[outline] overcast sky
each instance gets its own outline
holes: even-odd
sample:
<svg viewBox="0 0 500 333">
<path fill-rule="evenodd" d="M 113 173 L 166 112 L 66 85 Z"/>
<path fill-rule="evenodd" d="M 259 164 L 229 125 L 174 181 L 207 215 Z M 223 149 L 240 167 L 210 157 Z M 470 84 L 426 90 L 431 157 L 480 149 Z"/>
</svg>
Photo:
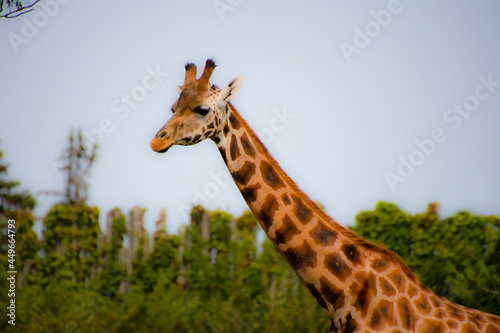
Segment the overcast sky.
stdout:
<svg viewBox="0 0 500 333">
<path fill-rule="evenodd" d="M 84 1 L 42 0 L 28 13 L 14 19 L 0 18 L 0 148 L 4 153 L 4 161 L 10 164 L 9 175 L 32 192 L 63 189 L 55 163 L 66 145 L 70 129 L 82 127 L 90 140 L 99 140 L 99 156 L 91 175 L 89 204 L 98 206 L 103 216 L 116 205 L 127 213 L 135 204 L 146 208 L 146 228 L 151 231 L 160 209 L 166 207 L 168 230 L 174 233 L 179 225 L 188 221 L 188 207 L 199 202 L 209 209 L 221 208 L 238 216 L 247 207 L 233 182 L 213 142 L 209 141 L 190 147 L 176 146 L 163 155 L 152 152 L 148 142 L 171 116 L 170 107 L 177 97 L 176 86 L 183 83 L 185 62 L 192 61 L 202 68 L 206 59 L 212 56 L 218 65 L 210 81 L 223 88 L 235 76 L 242 75 L 242 88 L 233 103 L 284 169 L 311 198 L 323 204 L 328 214 L 344 225 L 353 223 L 357 212 L 373 209 L 378 200 L 391 201 L 410 213 L 424 212 L 429 201 L 438 201 L 443 218 L 464 209 L 478 214 L 500 214 L 500 5 L 498 1 L 309 1 L 149 1 L 147 7 L 142 1 Z M 38 196 L 37 216 L 43 216 L 58 198 Z"/>
</svg>

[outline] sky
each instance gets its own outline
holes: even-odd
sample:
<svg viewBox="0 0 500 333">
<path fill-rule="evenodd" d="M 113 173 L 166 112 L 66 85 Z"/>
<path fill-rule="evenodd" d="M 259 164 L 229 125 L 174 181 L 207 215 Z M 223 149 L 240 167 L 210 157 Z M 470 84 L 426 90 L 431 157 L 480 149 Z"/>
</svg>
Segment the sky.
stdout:
<svg viewBox="0 0 500 333">
<path fill-rule="evenodd" d="M 98 159 L 91 172 L 88 204 L 100 207 L 102 227 L 106 212 L 117 206 L 126 213 L 136 205 L 145 208 L 146 228 L 151 232 L 162 208 L 166 208 L 168 232 L 175 232 L 181 223 L 188 223 L 190 205 L 198 203 L 210 210 L 221 209 L 238 216 L 248 207 L 233 182 L 213 142 L 208 140 L 192 147 L 173 146 L 165 155 L 152 152 L 149 142 L 171 115 L 170 107 L 177 98 L 176 86 L 184 81 L 184 64 L 190 60 L 202 68 L 207 58 L 213 58 L 217 65 L 210 82 L 222 88 L 235 76 L 242 75 L 241 91 L 232 103 L 266 145 L 279 164 L 312 199 L 322 204 L 328 214 L 343 225 L 352 225 L 358 212 L 373 209 L 378 201 L 390 201 L 411 214 L 425 211 L 428 203 L 438 201 L 442 218 L 463 210 L 486 215 L 500 215 L 500 40 L 500 5 L 499 1 L 400 0 L 360 2 L 348 1 L 291 1 L 231 0 L 149 1 L 147 7 L 139 1 L 42 0 L 29 12 L 16 18 L 0 18 L 0 150 L 4 152 L 4 162 L 9 164 L 9 178 L 17 180 L 37 197 L 36 216 L 41 217 L 61 198 L 39 195 L 41 191 L 64 189 L 57 161 L 67 144 L 70 128 L 82 128 L 88 142 L 99 141 Z"/>
</svg>

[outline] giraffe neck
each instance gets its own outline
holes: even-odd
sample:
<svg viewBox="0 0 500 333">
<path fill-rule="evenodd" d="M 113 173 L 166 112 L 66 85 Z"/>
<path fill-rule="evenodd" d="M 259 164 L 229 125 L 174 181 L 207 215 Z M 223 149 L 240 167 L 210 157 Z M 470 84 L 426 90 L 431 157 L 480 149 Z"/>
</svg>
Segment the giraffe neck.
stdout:
<svg viewBox="0 0 500 333">
<path fill-rule="evenodd" d="M 331 332 L 357 331 L 366 326 L 376 332 L 384 332 L 390 329 L 403 332 L 433 332 L 458 331 L 462 328 L 471 328 L 470 332 L 500 331 L 500 318 L 458 305 L 441 298 L 421 283 L 399 256 L 388 250 L 367 241 L 336 223 L 299 189 L 272 157 L 256 135 L 230 103 L 228 103 L 221 133 L 214 140 L 239 190 L 266 233 L 294 271 L 326 311 L 332 322 Z"/>
<path fill-rule="evenodd" d="M 351 271 L 346 261 L 359 265 L 360 250 L 347 238 L 357 236 L 340 226 L 321 210 L 317 204 L 301 191 L 272 157 L 253 131 L 229 102 L 224 127 L 219 139 L 214 140 L 236 184 L 248 205 L 268 236 L 301 280 L 311 291 L 321 305 L 329 311 L 327 304 L 331 305 L 330 309 L 342 310 L 342 306 L 347 303 L 342 290 L 348 286 L 346 282 Z M 333 285 L 329 278 L 324 278 L 325 262 L 332 263 L 330 275 L 337 276 Z M 329 290 L 329 299 L 323 298 L 321 290 Z"/>
</svg>

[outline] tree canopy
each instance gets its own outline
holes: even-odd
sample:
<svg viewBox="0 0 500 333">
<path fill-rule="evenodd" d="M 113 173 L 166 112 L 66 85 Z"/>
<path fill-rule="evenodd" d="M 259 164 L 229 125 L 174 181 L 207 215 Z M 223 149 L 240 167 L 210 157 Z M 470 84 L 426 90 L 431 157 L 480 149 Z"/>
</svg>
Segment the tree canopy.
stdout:
<svg viewBox="0 0 500 333">
<path fill-rule="evenodd" d="M 309 332 L 327 331 L 329 324 L 327 316 L 306 287 L 301 283 L 269 240 L 257 241 L 258 224 L 252 213 L 248 211 L 237 217 L 220 210 L 209 212 L 199 205 L 192 208 L 190 224 L 175 234 L 170 234 L 164 229 L 158 229 L 151 237 L 132 212 L 127 218 L 118 207 L 109 213 L 106 230 L 102 231 L 99 221 L 100 210 L 96 207 L 90 207 L 78 200 L 68 200 L 52 207 L 43 219 L 43 237 L 40 241 L 33 229 L 35 219 L 31 212 L 36 202 L 29 192 L 18 190 L 20 183 L 7 178 L 7 167 L 2 161 L 0 152 L 0 218 L 3 227 L 8 219 L 16 220 L 16 266 L 18 270 L 16 298 L 16 326 L 7 325 L 6 320 L 0 321 L 0 331 L 5 332 L 168 332 Z M 500 315 L 500 219 L 495 216 L 485 216 L 463 212 L 441 219 L 438 214 L 438 205 L 432 202 L 424 213 L 410 215 L 391 203 L 379 202 L 373 211 L 360 212 L 352 229 L 365 238 L 384 245 L 399 254 L 422 282 L 439 294 L 455 302 L 495 314 Z M 0 257 L 0 289 L 7 290 L 7 256 L 3 239 Z M 0 298 L 0 307 L 4 316 L 8 300 L 4 293 Z M 2 228 L 2 238 L 6 237 L 5 228 Z M 78 194 L 72 198 L 84 198 Z"/>
</svg>

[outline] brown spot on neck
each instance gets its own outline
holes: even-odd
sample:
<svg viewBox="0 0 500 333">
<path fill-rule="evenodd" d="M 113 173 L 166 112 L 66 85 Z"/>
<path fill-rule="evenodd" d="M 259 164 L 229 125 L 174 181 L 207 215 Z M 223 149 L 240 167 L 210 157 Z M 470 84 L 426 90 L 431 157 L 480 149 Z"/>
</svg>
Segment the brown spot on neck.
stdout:
<svg viewBox="0 0 500 333">
<path fill-rule="evenodd" d="M 229 119 L 230 122 L 233 129 L 237 130 L 241 128 L 242 124 L 241 123 L 236 117 L 234 113 L 231 113 Z"/>
<path fill-rule="evenodd" d="M 281 198 L 282 198 L 283 203 L 288 206 L 289 205 L 291 204 L 290 198 L 287 193 L 284 193 Z"/>
<path fill-rule="evenodd" d="M 255 157 L 255 151 L 253 147 L 248 138 L 247 134 L 245 132 L 241 135 L 240 139 L 243 149 L 247 155 L 251 157 Z"/>
<path fill-rule="evenodd" d="M 320 281 L 320 292 L 324 297 L 327 302 L 332 305 L 335 310 L 341 309 L 345 304 L 345 298 L 344 291 L 340 288 L 337 287 L 329 281 L 324 277 L 321 277 L 319 281 Z"/>
<path fill-rule="evenodd" d="M 300 234 L 300 231 L 295 225 L 287 214 L 286 213 L 282 221 L 282 225 L 276 231 L 275 241 L 277 245 L 286 243 L 292 239 L 296 235 Z"/>
<path fill-rule="evenodd" d="M 402 297 L 397 300 L 397 305 L 399 314 L 402 324 L 403 328 L 407 330 L 414 331 L 415 329 L 415 325 L 417 316 L 416 315 L 413 311 L 413 310 L 409 301 L 406 297 Z"/>
<path fill-rule="evenodd" d="M 390 327 L 396 325 L 397 323 L 395 319 L 394 312 L 394 308 L 393 303 L 387 300 L 383 299 L 384 300 L 379 301 L 375 307 L 372 313 L 370 321 L 368 323 L 369 327 L 375 330 L 381 330 L 386 327 Z"/>
<path fill-rule="evenodd" d="M 428 315 L 430 312 L 431 311 L 431 307 L 427 297 L 423 292 L 420 296 L 414 303 L 418 311 L 423 315 Z"/>
<path fill-rule="evenodd" d="M 257 217 L 262 224 L 263 227 L 266 232 L 268 231 L 270 227 L 273 223 L 274 216 L 276 212 L 278 209 L 278 203 L 275 196 L 271 194 L 268 194 L 265 199 L 259 212 Z"/>
<path fill-rule="evenodd" d="M 235 135 L 234 134 L 231 136 L 230 151 L 231 159 L 234 161 L 240 157 L 241 155 L 240 150 L 238 146 L 238 141 Z"/>
<path fill-rule="evenodd" d="M 313 214 L 312 215 L 312 210 L 308 207 L 303 199 L 296 195 L 292 195 L 292 199 L 294 203 L 294 212 L 297 217 L 302 224 L 306 224 L 310 222 L 312 218 Z"/>
<path fill-rule="evenodd" d="M 320 221 L 319 220 L 317 226 L 310 231 L 309 234 L 312 238 L 314 240 L 319 244 L 325 246 L 333 245 L 337 236 L 337 232 L 330 228 L 326 227 L 324 222 Z"/>
<path fill-rule="evenodd" d="M 233 177 L 237 184 L 245 186 L 255 174 L 256 171 L 255 164 L 248 161 L 246 161 L 241 168 L 237 171 L 231 173 Z"/>
<path fill-rule="evenodd" d="M 347 277 L 351 275 L 351 268 L 347 266 L 344 261 L 338 253 L 332 253 L 325 255 L 324 263 L 326 268 L 336 277 L 342 282 L 346 281 Z"/>
<path fill-rule="evenodd" d="M 317 258 L 316 253 L 307 242 L 304 240 L 302 244 L 294 248 L 290 248 L 283 252 L 284 256 L 285 256 L 292 267 L 296 272 L 301 269 L 306 267 L 313 268 L 317 266 Z"/>
<path fill-rule="evenodd" d="M 395 283 L 396 287 L 400 293 L 405 293 L 406 287 L 406 281 L 403 275 L 400 271 L 396 270 L 392 272 L 387 276 Z"/>
<path fill-rule="evenodd" d="M 325 300 L 322 295 L 322 294 L 314 285 L 309 283 L 305 283 L 306 287 L 308 288 L 311 293 L 315 298 L 320 306 L 326 309 L 327 309 L 327 306 Z"/>
<path fill-rule="evenodd" d="M 428 333 L 443 333 L 446 331 L 446 327 L 444 326 L 443 322 L 438 321 L 431 318 L 426 318 L 423 323 L 420 329 L 420 331 Z"/>
<path fill-rule="evenodd" d="M 362 272 L 356 273 L 356 278 L 358 281 L 358 289 L 355 293 L 356 300 L 354 306 L 360 313 L 362 318 L 365 318 L 368 311 L 369 306 L 372 300 L 377 294 L 376 282 L 375 275 L 371 272 L 368 274 Z"/>
<path fill-rule="evenodd" d="M 260 165 L 260 172 L 261 170 L 263 180 L 273 189 L 275 190 L 279 188 L 284 187 L 284 182 L 276 172 L 273 166 L 268 162 L 264 160 L 263 160 Z"/>
<path fill-rule="evenodd" d="M 347 244 L 347 243 L 342 245 L 341 250 L 345 255 L 348 260 L 354 265 L 357 266 L 363 264 L 362 260 L 361 259 L 361 254 L 358 249 L 354 244 Z"/>
<path fill-rule="evenodd" d="M 380 286 L 382 293 L 386 296 L 392 297 L 393 296 L 396 294 L 396 291 L 389 282 L 388 280 L 383 277 L 380 277 L 379 280 Z"/>
<path fill-rule="evenodd" d="M 255 183 L 257 184 L 247 186 L 241 189 L 241 193 L 249 205 L 250 204 L 256 201 L 258 197 L 258 192 L 261 187 L 262 187 L 260 183 Z"/>
</svg>

